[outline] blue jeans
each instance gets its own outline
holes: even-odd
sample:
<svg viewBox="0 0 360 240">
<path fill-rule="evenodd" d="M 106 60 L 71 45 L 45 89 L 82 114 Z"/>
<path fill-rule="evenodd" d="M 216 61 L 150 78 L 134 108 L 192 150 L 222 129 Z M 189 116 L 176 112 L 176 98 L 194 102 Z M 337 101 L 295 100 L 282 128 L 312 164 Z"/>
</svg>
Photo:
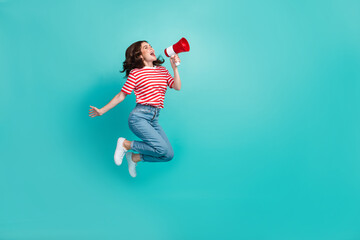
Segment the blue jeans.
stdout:
<svg viewBox="0 0 360 240">
<path fill-rule="evenodd" d="M 160 125 L 159 126 L 158 120 L 160 109 L 149 105 L 144 105 L 137 103 L 135 107 L 130 114 L 128 119 L 128 123 L 131 130 L 136 136 L 144 141 L 131 141 L 131 149 L 139 153 L 140 155 L 140 159 L 145 162 L 164 162 L 169 161 L 173 158 L 174 154 L 172 147 L 165 133 Z"/>
</svg>

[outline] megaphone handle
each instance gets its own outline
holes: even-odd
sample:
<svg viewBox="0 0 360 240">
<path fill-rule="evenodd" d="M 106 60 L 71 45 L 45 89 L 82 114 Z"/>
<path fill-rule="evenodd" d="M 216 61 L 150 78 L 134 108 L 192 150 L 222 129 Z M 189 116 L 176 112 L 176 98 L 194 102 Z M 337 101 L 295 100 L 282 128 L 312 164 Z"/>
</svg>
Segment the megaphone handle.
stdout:
<svg viewBox="0 0 360 240">
<path fill-rule="evenodd" d="M 180 65 L 180 62 L 175 62 L 175 65 L 178 66 Z"/>
</svg>

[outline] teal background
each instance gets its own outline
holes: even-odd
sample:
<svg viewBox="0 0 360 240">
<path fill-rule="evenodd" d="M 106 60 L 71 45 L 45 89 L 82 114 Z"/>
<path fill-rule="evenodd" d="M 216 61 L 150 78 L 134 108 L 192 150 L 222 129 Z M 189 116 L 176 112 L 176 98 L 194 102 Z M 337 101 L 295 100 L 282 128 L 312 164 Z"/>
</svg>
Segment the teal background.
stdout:
<svg viewBox="0 0 360 240">
<path fill-rule="evenodd" d="M 73 1 L 1 0 L 0 5 L 0 96 L 1 100 L 0 137 L 0 239 L 162 239 L 166 240 L 205 239 L 294 240 L 360 240 L 360 126 L 359 96 L 360 64 L 360 1 L 327 1 L 229 1 Z M 175 158 L 169 163 L 139 163 L 135 180 L 129 176 L 126 163 L 118 168 L 113 161 L 117 137 L 137 139 L 128 128 L 127 117 L 135 105 L 134 93 L 102 117 L 92 118 L 88 116 L 89 106 L 104 107 L 120 90 L 125 81 L 121 71 L 126 49 L 133 42 L 145 39 L 166 59 L 164 66 L 174 73 L 162 51 L 182 37 L 187 37 L 191 47 L 190 52 L 179 54 L 182 62 L 179 68 L 182 82 L 182 91 L 168 89 L 160 120 L 175 150 Z"/>
</svg>

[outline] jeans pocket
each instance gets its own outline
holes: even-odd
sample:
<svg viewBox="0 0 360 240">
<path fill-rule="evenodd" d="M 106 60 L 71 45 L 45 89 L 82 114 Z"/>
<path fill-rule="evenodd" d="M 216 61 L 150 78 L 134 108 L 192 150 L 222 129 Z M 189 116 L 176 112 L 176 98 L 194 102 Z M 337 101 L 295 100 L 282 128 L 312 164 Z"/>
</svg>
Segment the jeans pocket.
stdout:
<svg viewBox="0 0 360 240">
<path fill-rule="evenodd" d="M 137 109 L 136 108 L 132 110 L 129 116 L 128 121 L 131 122 L 139 120 L 139 118 L 148 118 L 148 116 L 150 112 L 150 110 L 149 109 L 145 109 L 141 108 Z"/>
<path fill-rule="evenodd" d="M 129 126 L 138 120 L 139 116 L 136 112 L 133 111 L 129 114 L 128 121 Z"/>
</svg>

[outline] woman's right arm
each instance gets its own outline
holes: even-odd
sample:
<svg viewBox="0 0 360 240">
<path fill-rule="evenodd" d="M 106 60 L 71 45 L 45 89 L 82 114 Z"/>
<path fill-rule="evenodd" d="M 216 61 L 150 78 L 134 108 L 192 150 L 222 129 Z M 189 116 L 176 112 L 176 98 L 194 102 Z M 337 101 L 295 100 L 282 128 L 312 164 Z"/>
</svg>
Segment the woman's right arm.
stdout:
<svg viewBox="0 0 360 240">
<path fill-rule="evenodd" d="M 105 113 L 123 101 L 127 95 L 126 93 L 125 95 L 125 93 L 121 91 L 121 92 L 116 95 L 109 103 L 102 108 L 100 109 L 101 115 Z"/>
</svg>

